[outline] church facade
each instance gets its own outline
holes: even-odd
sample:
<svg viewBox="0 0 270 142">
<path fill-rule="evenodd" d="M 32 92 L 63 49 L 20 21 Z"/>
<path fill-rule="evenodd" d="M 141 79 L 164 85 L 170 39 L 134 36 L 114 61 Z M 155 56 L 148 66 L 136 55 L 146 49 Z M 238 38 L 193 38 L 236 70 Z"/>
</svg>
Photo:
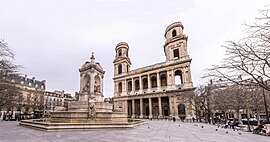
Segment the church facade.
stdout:
<svg viewBox="0 0 270 142">
<path fill-rule="evenodd" d="M 114 109 L 120 111 L 127 112 L 129 117 L 134 118 L 163 118 L 174 117 L 184 119 L 190 119 L 195 116 L 194 106 L 192 106 L 192 101 L 191 96 L 195 89 L 192 82 L 190 65 L 192 60 L 189 56 L 187 48 L 187 43 L 188 37 L 183 32 L 184 27 L 181 22 L 175 22 L 168 26 L 165 31 L 165 35 L 166 41 L 164 45 L 164 50 L 166 61 L 137 69 L 131 70 L 131 61 L 129 57 L 129 46 L 126 42 L 121 42 L 116 45 L 115 52 L 116 54 L 113 62 L 114 66 L 114 75 L 113 79 L 114 83 L 114 98 L 113 96 Z"/>
</svg>

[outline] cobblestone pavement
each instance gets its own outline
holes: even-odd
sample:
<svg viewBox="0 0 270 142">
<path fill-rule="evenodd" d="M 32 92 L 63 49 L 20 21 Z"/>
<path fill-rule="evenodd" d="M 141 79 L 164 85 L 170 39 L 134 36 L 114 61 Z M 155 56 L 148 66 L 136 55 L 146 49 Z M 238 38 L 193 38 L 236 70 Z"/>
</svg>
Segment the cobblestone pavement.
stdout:
<svg viewBox="0 0 270 142">
<path fill-rule="evenodd" d="M 239 131 L 234 131 L 230 129 L 221 129 L 221 128 L 216 131 L 216 126 L 205 124 L 198 123 L 187 123 L 167 121 L 156 121 L 149 121 L 145 124 L 132 129 L 111 129 L 99 130 L 77 131 L 48 132 L 37 130 L 19 126 L 18 122 L 4 122 L 0 121 L 0 142 L 270 142 L 270 137 L 266 136 L 256 135 L 249 132 L 242 132 L 241 130 L 241 135 L 238 134 Z M 194 126 L 196 124 L 199 126 Z"/>
</svg>

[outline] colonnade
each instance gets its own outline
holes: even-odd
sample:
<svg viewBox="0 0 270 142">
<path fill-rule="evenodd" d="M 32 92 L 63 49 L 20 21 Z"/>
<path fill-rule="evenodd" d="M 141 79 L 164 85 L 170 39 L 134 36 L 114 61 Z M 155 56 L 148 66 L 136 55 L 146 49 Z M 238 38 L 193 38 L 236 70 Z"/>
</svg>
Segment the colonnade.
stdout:
<svg viewBox="0 0 270 142">
<path fill-rule="evenodd" d="M 167 88 L 172 87 L 176 85 L 175 81 L 175 77 L 178 76 L 179 76 L 180 82 L 179 84 L 181 84 L 187 80 L 184 80 L 182 73 L 182 71 L 180 70 L 172 71 L 174 70 L 167 70 L 169 71 L 156 72 L 154 73 L 142 74 L 134 76 L 129 77 L 131 78 L 126 78 L 123 80 L 115 82 L 115 93 L 119 95 L 114 95 L 116 96 L 131 95 L 148 93 L 158 91 L 160 91 Z"/>
<path fill-rule="evenodd" d="M 136 98 L 130 100 L 126 100 L 128 101 L 128 109 L 127 109 L 129 117 L 136 118 L 161 118 L 171 116 L 176 116 L 178 115 L 176 102 L 174 99 L 174 97 L 162 97 L 158 96 L 160 97 L 139 98 L 136 99 Z"/>
</svg>

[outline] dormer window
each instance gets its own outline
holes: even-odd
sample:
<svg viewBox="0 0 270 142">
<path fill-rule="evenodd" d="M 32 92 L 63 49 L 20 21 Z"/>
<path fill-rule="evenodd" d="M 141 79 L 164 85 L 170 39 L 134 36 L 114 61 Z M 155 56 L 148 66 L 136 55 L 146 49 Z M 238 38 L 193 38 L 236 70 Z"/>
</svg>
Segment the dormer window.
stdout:
<svg viewBox="0 0 270 142">
<path fill-rule="evenodd" d="M 172 33 L 172 37 L 175 37 L 177 35 L 176 30 L 173 30 Z"/>
</svg>

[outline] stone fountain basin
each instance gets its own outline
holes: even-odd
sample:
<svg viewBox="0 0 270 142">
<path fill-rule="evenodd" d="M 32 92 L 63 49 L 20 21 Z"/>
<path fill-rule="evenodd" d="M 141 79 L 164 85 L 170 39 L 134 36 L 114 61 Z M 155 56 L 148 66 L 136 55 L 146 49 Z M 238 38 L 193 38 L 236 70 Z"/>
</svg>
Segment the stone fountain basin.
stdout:
<svg viewBox="0 0 270 142">
<path fill-rule="evenodd" d="M 120 120 L 85 120 L 81 119 L 75 120 L 77 119 L 67 120 L 69 119 L 64 120 L 56 119 L 58 120 L 48 119 L 33 119 L 31 120 L 22 120 L 19 124 L 22 126 L 33 128 L 40 130 L 49 131 L 54 131 L 73 130 L 84 130 L 103 129 L 116 129 L 133 128 L 142 124 L 146 123 L 145 121 L 141 120 L 134 119 Z"/>
<path fill-rule="evenodd" d="M 87 120 L 88 118 L 88 111 L 81 110 L 79 111 L 67 111 L 51 112 L 51 118 L 54 119 L 76 119 L 74 120 L 82 119 Z M 96 112 L 95 120 L 127 120 L 127 113 L 121 112 Z"/>
</svg>

